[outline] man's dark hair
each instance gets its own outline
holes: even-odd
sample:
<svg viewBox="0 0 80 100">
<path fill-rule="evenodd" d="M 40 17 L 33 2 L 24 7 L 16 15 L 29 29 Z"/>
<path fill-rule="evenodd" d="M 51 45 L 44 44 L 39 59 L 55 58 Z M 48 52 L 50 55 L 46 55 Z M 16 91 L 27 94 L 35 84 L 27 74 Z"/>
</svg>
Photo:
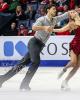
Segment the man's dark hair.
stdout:
<svg viewBox="0 0 80 100">
<path fill-rule="evenodd" d="M 46 12 L 47 14 L 47 10 L 53 7 L 57 8 L 56 7 L 56 5 L 54 4 L 50 5 L 46 5 L 45 9 L 46 7 Z"/>
<path fill-rule="evenodd" d="M 54 4 L 51 5 L 46 5 L 46 9 L 49 9 L 54 6 L 55 7 L 57 6 Z"/>
</svg>

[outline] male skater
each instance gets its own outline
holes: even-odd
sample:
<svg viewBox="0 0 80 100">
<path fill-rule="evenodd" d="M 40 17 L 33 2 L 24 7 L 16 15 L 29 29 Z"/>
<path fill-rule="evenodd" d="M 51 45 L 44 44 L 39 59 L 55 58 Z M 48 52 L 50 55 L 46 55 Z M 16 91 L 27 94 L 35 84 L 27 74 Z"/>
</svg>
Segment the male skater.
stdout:
<svg viewBox="0 0 80 100">
<path fill-rule="evenodd" d="M 32 30 L 36 31 L 35 35 L 29 40 L 28 45 L 29 52 L 20 60 L 19 64 L 18 64 L 13 68 L 5 74 L 0 77 L 0 85 L 1 87 L 3 83 L 12 77 L 16 74 L 23 68 L 30 63 L 31 63 L 30 67 L 29 67 L 27 72 L 21 84 L 20 89 L 30 90 L 29 83 L 30 85 L 30 82 L 34 75 L 37 70 L 40 63 L 40 53 L 43 48 L 45 45 L 45 44 L 49 38 L 51 33 L 53 32 L 53 27 L 59 22 L 63 20 L 68 18 L 69 14 L 69 12 L 64 13 L 63 15 L 57 16 L 56 15 L 56 9 L 55 5 L 50 5 L 52 6 L 47 6 L 46 9 L 47 13 L 46 16 L 41 17 L 37 19 L 35 23 L 33 24 L 32 29 Z"/>
</svg>

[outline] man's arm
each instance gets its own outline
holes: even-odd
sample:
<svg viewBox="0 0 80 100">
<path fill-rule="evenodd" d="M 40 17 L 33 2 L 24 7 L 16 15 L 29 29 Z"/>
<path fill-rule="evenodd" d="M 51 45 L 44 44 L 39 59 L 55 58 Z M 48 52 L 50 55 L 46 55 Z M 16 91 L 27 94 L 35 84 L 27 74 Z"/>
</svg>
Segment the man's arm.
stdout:
<svg viewBox="0 0 80 100">
<path fill-rule="evenodd" d="M 49 26 L 43 25 L 44 19 L 43 17 L 36 20 L 36 21 L 32 26 L 32 30 L 36 31 L 40 31 L 51 32 L 53 31 L 53 28 Z"/>
<path fill-rule="evenodd" d="M 69 18 L 69 12 L 67 12 L 63 14 L 58 16 L 54 17 L 56 21 L 56 23 L 57 23 L 64 20 Z"/>
<path fill-rule="evenodd" d="M 44 31 L 50 33 L 54 32 L 53 31 L 53 28 L 50 26 L 32 26 L 32 30 L 37 31 Z"/>
<path fill-rule="evenodd" d="M 40 30 L 44 30 L 43 22 L 43 18 L 38 18 L 34 24 L 32 26 L 32 30 L 36 31 Z"/>
</svg>

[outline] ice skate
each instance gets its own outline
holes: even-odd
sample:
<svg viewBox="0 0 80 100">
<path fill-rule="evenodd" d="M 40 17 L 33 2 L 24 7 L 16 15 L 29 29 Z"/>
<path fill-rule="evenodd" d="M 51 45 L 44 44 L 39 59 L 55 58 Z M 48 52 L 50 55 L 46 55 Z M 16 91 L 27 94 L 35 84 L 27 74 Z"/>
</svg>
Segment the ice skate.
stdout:
<svg viewBox="0 0 80 100">
<path fill-rule="evenodd" d="M 25 85 L 21 85 L 20 87 L 20 91 L 30 91 L 31 89 L 29 86 Z"/>
<path fill-rule="evenodd" d="M 61 90 L 68 91 L 70 90 L 70 87 L 69 87 L 67 82 L 65 81 L 63 81 L 61 86 Z"/>
</svg>

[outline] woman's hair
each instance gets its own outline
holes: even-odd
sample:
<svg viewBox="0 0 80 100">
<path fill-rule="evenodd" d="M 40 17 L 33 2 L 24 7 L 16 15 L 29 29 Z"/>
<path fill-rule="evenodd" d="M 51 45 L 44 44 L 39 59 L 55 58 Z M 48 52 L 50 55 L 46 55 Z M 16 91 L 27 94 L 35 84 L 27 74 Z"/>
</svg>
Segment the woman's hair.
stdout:
<svg viewBox="0 0 80 100">
<path fill-rule="evenodd" d="M 77 28 L 77 25 L 75 23 L 75 19 L 72 19 L 70 16 L 69 21 L 69 26 L 71 30 L 73 30 Z M 80 20 L 79 13 L 75 18 L 78 20 Z"/>
<path fill-rule="evenodd" d="M 50 5 L 46 5 L 46 9 L 49 9 L 53 7 L 56 7 L 56 5 L 54 4 Z"/>
</svg>

